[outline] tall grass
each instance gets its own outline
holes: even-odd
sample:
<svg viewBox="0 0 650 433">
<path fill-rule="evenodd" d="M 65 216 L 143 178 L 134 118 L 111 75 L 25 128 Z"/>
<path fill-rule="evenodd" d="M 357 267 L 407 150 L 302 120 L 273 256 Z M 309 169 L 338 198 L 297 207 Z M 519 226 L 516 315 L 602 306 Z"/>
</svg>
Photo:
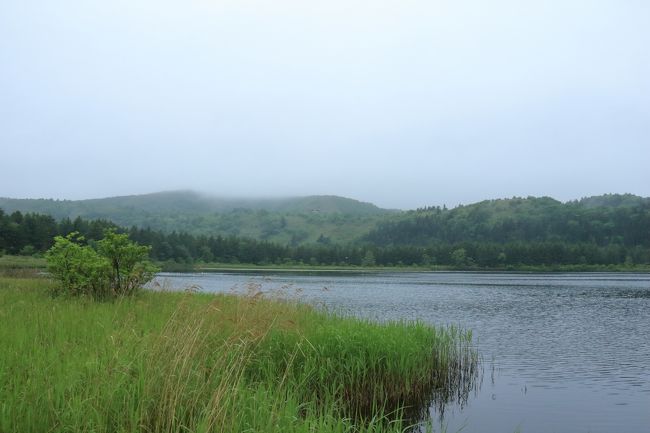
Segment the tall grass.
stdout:
<svg viewBox="0 0 650 433">
<path fill-rule="evenodd" d="M 0 276 L 21 278 L 36 277 L 41 273 L 45 271 L 46 264 L 45 259 L 28 256 L 20 256 L 0 255 Z"/>
<path fill-rule="evenodd" d="M 292 302 L 264 299 L 259 293 L 245 296 L 145 292 L 137 297 L 112 303 L 97 303 L 86 300 L 50 298 L 47 294 L 51 282 L 44 279 L 0 278 L 0 421 L 0 432 L 153 432 L 397 432 L 408 428 L 407 408 L 464 397 L 475 377 L 476 356 L 469 346 L 471 336 L 454 329 L 438 329 L 418 322 L 381 324 L 326 313 Z"/>
</svg>

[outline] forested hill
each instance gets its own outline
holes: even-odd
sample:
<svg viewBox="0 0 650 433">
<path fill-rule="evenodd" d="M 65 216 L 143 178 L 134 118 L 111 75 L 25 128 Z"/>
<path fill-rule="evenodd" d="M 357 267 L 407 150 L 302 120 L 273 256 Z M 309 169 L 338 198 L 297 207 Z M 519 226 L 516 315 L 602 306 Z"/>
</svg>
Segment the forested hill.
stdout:
<svg viewBox="0 0 650 433">
<path fill-rule="evenodd" d="M 463 243 L 548 243 L 642 246 L 650 247 L 650 199 L 627 194 L 611 194 L 591 197 L 565 203 L 546 197 L 490 200 L 451 209 L 433 207 L 405 212 L 388 211 L 370 204 L 335 196 L 314 196 L 298 198 L 254 200 L 214 198 L 189 191 L 177 191 L 135 196 L 75 201 L 58 200 L 0 199 L 0 209 L 9 214 L 18 211 L 51 215 L 58 220 L 80 217 L 86 220 L 105 219 L 123 227 L 149 228 L 167 233 L 173 232 L 212 236 L 235 236 L 273 242 L 280 245 L 331 244 L 364 244 L 370 246 L 404 246 L 427 247 L 434 245 L 451 245 Z"/>
<path fill-rule="evenodd" d="M 53 237 L 78 231 L 90 241 L 99 239 L 107 227 L 128 232 L 133 240 L 153 247 L 150 254 L 155 260 L 188 263 L 196 261 L 228 263 L 268 264 L 355 265 L 396 265 L 449 266 L 459 269 L 523 269 L 527 266 L 590 266 L 605 270 L 610 265 L 631 269 L 637 265 L 650 266 L 650 199 L 627 195 L 608 195 L 564 203 L 548 198 L 493 200 L 450 209 L 434 207 L 407 212 L 372 215 L 356 215 L 332 213 L 282 213 L 250 209 L 196 216 L 168 215 L 172 223 L 207 229 L 208 233 L 197 235 L 184 230 L 170 232 L 151 229 L 151 221 L 120 228 L 108 220 L 63 218 L 57 221 L 52 216 L 14 211 L 6 214 L 0 207 L 0 256 L 4 253 L 29 255 L 43 253 L 52 245 Z M 262 229 L 262 237 L 224 231 L 210 221 L 227 221 L 240 230 Z M 337 237 L 328 238 L 323 232 L 336 233 Z"/>
<path fill-rule="evenodd" d="M 0 198 L 0 208 L 9 214 L 16 211 L 51 215 L 58 220 L 66 218 L 107 219 L 122 227 L 148 227 L 168 233 L 175 231 L 199 235 L 233 235 L 272 241 L 284 244 L 297 244 L 321 241 L 337 243 L 354 239 L 372 229 L 381 217 L 395 212 L 380 208 L 372 204 L 337 196 L 314 196 L 272 199 L 243 199 L 214 197 L 191 191 L 174 191 L 149 194 L 85 200 L 19 199 Z"/>
<path fill-rule="evenodd" d="M 379 246 L 399 245 L 424 246 L 435 244 L 453 244 L 463 242 L 504 243 L 513 242 L 535 242 L 592 243 L 598 245 L 621 244 L 650 246 L 650 199 L 627 194 L 608 194 L 565 203 L 547 197 L 537 198 L 531 197 L 483 201 L 475 204 L 448 209 L 437 207 L 426 208 L 408 212 L 393 220 L 382 222 L 363 238 L 366 242 Z"/>
<path fill-rule="evenodd" d="M 191 213 L 193 214 L 230 212 L 241 209 L 286 213 L 300 213 L 304 212 L 349 214 L 354 215 L 369 215 L 382 214 L 390 211 L 371 204 L 343 197 L 322 195 L 317 196 L 254 199 L 238 198 L 225 198 L 207 195 L 192 191 L 170 191 L 147 194 L 82 200 L 26 199 L 0 198 L 0 207 L 7 212 L 19 211 L 24 212 L 34 212 L 51 215 L 56 218 L 109 218 L 117 222 L 117 220 L 137 217 L 138 213 L 156 214 Z"/>
</svg>

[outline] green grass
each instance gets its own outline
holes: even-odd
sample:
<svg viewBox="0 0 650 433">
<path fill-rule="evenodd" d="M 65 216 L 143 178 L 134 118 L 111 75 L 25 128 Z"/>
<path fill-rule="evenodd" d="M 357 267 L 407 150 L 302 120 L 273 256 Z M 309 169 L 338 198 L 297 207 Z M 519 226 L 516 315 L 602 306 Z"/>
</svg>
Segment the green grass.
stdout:
<svg viewBox="0 0 650 433">
<path fill-rule="evenodd" d="M 416 322 L 380 324 L 319 311 L 307 306 L 281 300 L 264 299 L 260 292 L 244 296 L 146 291 L 133 298 L 103 304 L 84 299 L 51 298 L 52 282 L 46 279 L 0 277 L 0 420 L 0 432 L 145 432 L 395 432 L 405 430 L 422 407 L 451 400 L 468 393 L 477 374 L 477 356 L 470 346 L 472 336 L 452 328 L 436 328 Z"/>
<path fill-rule="evenodd" d="M 37 269 L 44 269 L 46 266 L 46 262 L 44 258 L 38 257 L 28 256 L 8 255 L 0 256 L 0 269 L 24 269 L 28 268 Z"/>
<path fill-rule="evenodd" d="M 0 257 L 0 277 L 36 277 L 46 270 L 46 263 L 44 258 L 38 258 L 30 256 L 22 256 L 4 255 Z"/>
</svg>

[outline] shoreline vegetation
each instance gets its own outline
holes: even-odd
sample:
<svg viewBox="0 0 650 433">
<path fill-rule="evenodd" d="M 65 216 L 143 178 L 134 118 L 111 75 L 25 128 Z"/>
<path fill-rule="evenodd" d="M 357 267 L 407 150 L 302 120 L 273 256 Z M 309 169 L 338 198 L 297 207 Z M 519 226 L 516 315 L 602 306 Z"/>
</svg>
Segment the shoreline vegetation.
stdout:
<svg viewBox="0 0 650 433">
<path fill-rule="evenodd" d="M 237 264 L 229 263 L 180 263 L 167 261 L 154 263 L 164 272 L 317 272 L 379 273 L 384 272 L 508 272 L 541 273 L 584 272 L 604 272 L 643 273 L 650 272 L 650 265 L 639 264 L 635 265 L 545 265 L 538 266 L 526 265 L 499 267 L 484 267 L 430 266 L 358 266 L 354 265 L 342 266 L 301 264 L 249 264 L 241 263 Z M 8 255 L 0 256 L 0 273 L 6 274 L 45 272 L 46 268 L 46 260 L 41 257 Z"/>
<path fill-rule="evenodd" d="M 0 328 L 0 431 L 30 433 L 76 431 L 143 433 L 190 431 L 195 432 L 401 432 L 427 415 L 429 406 L 443 409 L 448 402 L 463 402 L 478 385 L 480 362 L 470 334 L 453 327 L 434 327 L 418 322 L 394 322 L 378 323 L 326 311 L 254 291 L 245 296 L 199 294 L 190 289 L 184 292 L 159 292 L 147 290 L 109 302 L 96 302 L 87 298 L 51 297 L 56 284 L 48 278 L 24 276 L 0 277 L 0 315 L 4 323 L 21 324 Z"/>
</svg>

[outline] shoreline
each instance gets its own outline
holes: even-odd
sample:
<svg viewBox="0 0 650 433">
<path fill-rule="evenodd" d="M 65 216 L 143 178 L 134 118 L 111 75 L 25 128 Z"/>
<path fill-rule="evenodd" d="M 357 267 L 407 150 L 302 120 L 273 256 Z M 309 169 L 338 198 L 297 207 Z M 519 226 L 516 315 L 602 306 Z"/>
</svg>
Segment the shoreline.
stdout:
<svg viewBox="0 0 650 433">
<path fill-rule="evenodd" d="M 640 265 L 540 265 L 525 265 L 501 267 L 458 267 L 445 265 L 415 266 L 367 266 L 297 265 L 285 265 L 263 264 L 265 265 L 222 263 L 194 263 L 156 262 L 163 272 L 275 272 L 298 273 L 388 273 L 419 272 L 465 272 L 488 273 L 644 273 L 650 273 L 650 264 Z M 22 270 L 29 269 L 46 270 L 46 263 L 44 258 L 28 256 L 0 255 L 0 270 Z"/>
<path fill-rule="evenodd" d="M 271 272 L 316 273 L 392 273 L 415 272 L 424 272 L 429 273 L 446 272 L 503 273 L 650 273 L 650 265 L 638 265 L 631 267 L 614 265 L 610 266 L 567 265 L 549 266 L 527 266 L 500 268 L 483 268 L 477 267 L 463 268 L 443 266 L 375 267 L 362 267 L 308 266 L 302 267 L 298 266 L 288 267 L 283 266 L 242 264 L 241 266 L 229 264 L 208 264 L 204 265 L 190 265 L 187 269 L 167 270 L 163 265 L 163 272 Z"/>
</svg>

